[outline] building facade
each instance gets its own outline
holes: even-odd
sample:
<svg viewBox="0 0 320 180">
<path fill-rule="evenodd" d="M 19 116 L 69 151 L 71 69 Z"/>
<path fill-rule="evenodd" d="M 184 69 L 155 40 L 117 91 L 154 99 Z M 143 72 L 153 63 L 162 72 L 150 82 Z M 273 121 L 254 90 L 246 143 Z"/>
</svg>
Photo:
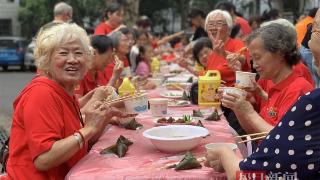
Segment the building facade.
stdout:
<svg viewBox="0 0 320 180">
<path fill-rule="evenodd" d="M 20 0 L 0 0 L 0 36 L 20 36 L 21 32 L 20 24 L 18 20 L 18 14 L 19 4 Z"/>
</svg>

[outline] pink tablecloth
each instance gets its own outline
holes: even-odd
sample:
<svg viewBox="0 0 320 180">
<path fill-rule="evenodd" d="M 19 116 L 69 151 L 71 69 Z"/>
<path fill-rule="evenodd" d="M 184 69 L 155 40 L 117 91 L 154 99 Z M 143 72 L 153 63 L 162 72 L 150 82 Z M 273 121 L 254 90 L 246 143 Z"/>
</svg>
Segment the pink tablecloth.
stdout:
<svg viewBox="0 0 320 180">
<path fill-rule="evenodd" d="M 203 167 L 199 169 L 176 171 L 173 169 L 165 169 L 163 168 L 166 163 L 179 161 L 182 157 L 182 154 L 170 154 L 161 152 L 156 149 L 149 140 L 143 137 L 142 132 L 149 128 L 154 126 L 153 119 L 149 111 L 138 116 L 137 120 L 145 126 L 141 129 L 136 131 L 123 129 L 116 126 L 112 126 L 108 128 L 99 140 L 93 147 L 89 154 L 85 157 L 73 167 L 65 179 L 72 180 L 77 180 L 110 179 L 114 180 L 123 179 L 195 179 L 226 179 L 225 174 L 214 172 L 211 168 Z M 222 119 L 218 122 L 211 122 L 203 121 L 204 125 L 209 131 L 211 135 L 202 140 L 200 146 L 190 151 L 197 157 L 205 156 L 205 150 L 204 145 L 211 142 L 235 142 L 228 125 L 226 121 Z M 116 142 L 116 139 L 121 135 L 123 135 L 131 140 L 134 144 L 130 146 L 128 151 L 125 157 L 119 158 L 114 155 L 100 155 L 99 152 L 104 148 L 108 147 Z M 192 106 L 193 107 L 177 108 L 172 108 L 168 110 L 175 115 L 188 114 L 192 114 L 192 110 L 198 107 Z M 241 156 L 239 150 L 237 150 L 237 154 Z"/>
</svg>

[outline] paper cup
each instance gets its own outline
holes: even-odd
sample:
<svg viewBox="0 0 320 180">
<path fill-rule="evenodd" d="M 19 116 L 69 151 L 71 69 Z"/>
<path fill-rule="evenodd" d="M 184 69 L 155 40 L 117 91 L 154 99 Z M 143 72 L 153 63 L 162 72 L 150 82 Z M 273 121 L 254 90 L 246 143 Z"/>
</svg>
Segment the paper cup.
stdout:
<svg viewBox="0 0 320 180">
<path fill-rule="evenodd" d="M 167 115 L 168 103 L 168 99 L 162 98 L 151 98 L 153 99 L 149 99 L 151 114 L 152 112 L 152 116 L 157 116 L 155 117 L 163 116 Z"/>
<path fill-rule="evenodd" d="M 256 73 L 245 72 L 241 71 L 236 71 L 236 81 L 235 86 L 239 88 L 248 88 L 253 87 L 253 85 L 252 81 L 255 81 Z"/>
<path fill-rule="evenodd" d="M 241 89 L 233 87 L 221 87 L 219 88 L 223 90 L 223 94 L 232 93 L 232 94 L 236 94 L 244 98 L 246 98 L 247 94 L 247 92 Z"/>
<path fill-rule="evenodd" d="M 214 149 L 218 147 L 225 146 L 229 147 L 231 149 L 235 152 L 237 148 L 238 148 L 236 144 L 232 143 L 208 143 L 210 144 L 206 144 L 205 147 L 207 151 L 207 152 Z"/>
<path fill-rule="evenodd" d="M 143 94 L 134 96 L 131 98 L 129 98 L 124 101 L 126 112 L 128 114 L 138 114 L 144 112 L 148 110 L 148 101 L 147 94 L 145 93 Z"/>
</svg>

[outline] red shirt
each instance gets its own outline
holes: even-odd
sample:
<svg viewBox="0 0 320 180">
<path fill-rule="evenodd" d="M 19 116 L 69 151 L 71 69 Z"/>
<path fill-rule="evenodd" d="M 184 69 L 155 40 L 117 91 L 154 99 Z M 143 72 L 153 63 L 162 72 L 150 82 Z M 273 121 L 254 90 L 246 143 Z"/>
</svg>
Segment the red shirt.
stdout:
<svg viewBox="0 0 320 180">
<path fill-rule="evenodd" d="M 208 59 L 207 66 L 206 70 L 216 70 L 220 71 L 221 77 L 226 83 L 227 86 L 233 86 L 235 81 L 235 72 L 231 69 L 228 67 L 228 63 L 226 59 L 224 57 L 220 56 L 214 52 L 213 52 L 209 55 Z M 242 48 L 243 47 L 245 47 L 245 45 L 241 40 L 229 38 L 225 43 L 224 48 L 227 51 L 232 52 L 236 52 Z M 243 71 L 247 71 L 251 69 L 250 68 L 248 61 L 242 68 Z M 248 57 L 248 55 L 246 52 L 245 56 Z M 250 58 L 246 58 L 247 60 Z"/>
<path fill-rule="evenodd" d="M 94 35 L 106 35 L 113 31 L 114 30 L 109 24 L 104 21 L 105 22 L 102 22 L 97 26 L 95 30 Z"/>
<path fill-rule="evenodd" d="M 235 22 L 235 23 L 240 25 L 242 33 L 244 34 L 242 35 L 248 36 L 251 32 L 252 31 L 250 26 L 248 22 L 248 21 L 241 17 L 236 17 Z"/>
<path fill-rule="evenodd" d="M 106 82 L 106 85 L 108 83 L 112 76 L 114 67 L 115 66 L 114 62 L 111 63 L 106 66 L 106 67 L 104 72 L 100 72 L 98 73 L 98 77 L 100 80 L 101 78 L 103 82 Z M 125 57 L 121 59 L 123 61 L 124 65 L 124 67 L 129 67 L 129 62 L 127 58 Z"/>
<path fill-rule="evenodd" d="M 261 104 L 260 105 L 260 116 L 267 122 L 271 125 L 275 126 L 278 122 L 289 109 L 297 100 L 300 96 L 314 89 L 313 87 L 302 75 L 295 71 L 293 71 L 287 78 L 275 85 L 273 83 L 271 80 L 259 79 L 258 83 L 268 94 L 268 100 L 264 101 L 260 99 Z"/>
<path fill-rule="evenodd" d="M 85 95 L 92 90 L 99 86 L 102 86 L 107 84 L 106 78 L 103 75 L 103 78 L 97 74 L 96 78 L 94 78 L 92 74 L 89 72 L 88 72 L 80 83 L 79 87 L 75 89 L 75 92 L 73 93 L 78 94 L 83 96 Z"/>
<path fill-rule="evenodd" d="M 315 86 L 315 84 L 309 69 L 301 62 L 300 62 L 294 66 L 293 69 L 295 71 L 302 75 L 314 88 Z"/>
<path fill-rule="evenodd" d="M 14 102 L 14 111 L 9 146 L 9 156 L 7 168 L 9 179 L 43 180 L 56 179 L 63 179 L 71 168 L 73 166 L 87 153 L 87 146 L 85 146 L 67 161 L 57 167 L 53 168 L 48 171 L 43 171 L 41 172 L 36 169 L 33 162 L 39 155 L 49 150 L 55 142 L 71 135 L 77 130 L 81 128 L 79 116 L 79 108 L 78 103 L 75 98 L 67 94 L 62 87 L 55 82 L 45 77 L 36 77 L 27 85 Z"/>
</svg>

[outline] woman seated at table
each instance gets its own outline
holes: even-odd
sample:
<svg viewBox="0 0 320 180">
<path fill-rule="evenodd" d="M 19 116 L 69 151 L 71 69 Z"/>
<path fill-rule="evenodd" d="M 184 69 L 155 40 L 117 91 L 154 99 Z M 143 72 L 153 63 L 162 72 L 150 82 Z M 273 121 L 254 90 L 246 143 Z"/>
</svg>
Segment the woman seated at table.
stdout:
<svg viewBox="0 0 320 180">
<path fill-rule="evenodd" d="M 293 65 L 300 61 L 295 42 L 296 36 L 291 33 L 288 33 L 285 26 L 278 24 L 271 24 L 255 31 L 249 36 L 247 41 L 254 66 L 262 79 L 266 79 L 267 81 L 258 82 L 254 91 L 257 95 L 255 97 L 259 105 L 258 108 L 258 112 L 256 112 L 252 104 L 246 99 L 235 94 L 224 94 L 221 100 L 223 106 L 227 107 L 233 110 L 242 127 L 249 133 L 262 132 L 269 132 L 296 101 L 298 97 L 313 89 L 313 86 L 299 73 L 293 70 Z"/>
<path fill-rule="evenodd" d="M 250 67 L 248 61 L 247 54 L 242 55 L 239 51 L 245 47 L 245 45 L 242 41 L 237 39 L 233 39 L 229 37 L 231 28 L 233 24 L 230 14 L 226 11 L 219 10 L 215 10 L 210 12 L 207 16 L 205 24 L 205 28 L 208 33 L 208 35 L 212 42 L 213 50 L 209 57 L 206 67 L 207 70 L 219 70 L 221 74 L 221 79 L 226 82 L 226 86 L 233 86 L 235 82 L 235 75 L 234 68 L 231 67 L 235 64 L 239 64 L 241 70 L 245 71 L 249 71 Z M 233 63 L 233 65 L 229 64 L 229 61 Z"/>
<path fill-rule="evenodd" d="M 73 94 L 74 88 L 84 76 L 91 56 L 89 48 L 90 42 L 85 30 L 74 24 L 63 23 L 46 29 L 39 33 L 36 39 L 35 57 L 37 67 L 43 74 L 34 78 L 23 90 L 14 102 L 14 111 L 11 130 L 9 146 L 9 157 L 7 165 L 7 171 L 9 179 L 63 179 L 73 165 L 75 165 L 88 151 L 88 146 L 94 143 L 91 139 L 96 139 L 97 133 L 112 117 L 124 115 L 119 110 L 111 106 L 104 106 L 100 101 L 90 101 L 91 105 L 84 111 L 85 119 L 82 119 L 77 101 Z"/>
<path fill-rule="evenodd" d="M 90 97 L 92 94 L 94 89 L 99 86 L 103 86 L 107 84 L 107 83 L 104 78 L 99 78 L 98 75 L 98 71 L 103 71 L 106 67 L 108 64 L 112 63 L 113 58 L 112 53 L 113 46 L 110 38 L 104 35 L 98 35 L 91 37 L 91 46 L 93 49 L 93 56 L 91 62 L 88 67 L 88 71 L 80 83 L 79 87 L 76 88 L 75 91 L 76 96 L 79 98 L 85 95 L 90 92 Z"/>
<path fill-rule="evenodd" d="M 105 79 L 108 83 L 108 85 L 115 87 L 119 85 L 118 81 L 121 75 L 125 76 L 130 74 L 130 71 L 129 62 L 126 56 L 129 51 L 129 47 L 130 43 L 127 37 L 119 31 L 115 31 L 117 32 L 113 32 L 109 37 L 112 39 L 113 47 L 114 47 L 113 52 L 114 58 L 114 62 L 111 63 L 107 65 L 104 71 L 99 73 L 99 76 L 103 76 L 100 78 L 105 78 Z"/>
<path fill-rule="evenodd" d="M 236 178 L 236 172 L 240 170 L 249 172 L 258 171 L 263 171 L 267 174 L 274 175 L 277 173 L 278 177 L 291 174 L 296 179 L 320 179 L 320 148 L 319 134 L 320 122 L 320 89 L 317 89 L 300 97 L 298 101 L 291 107 L 276 126 L 272 129 L 267 137 L 260 144 L 257 150 L 247 158 L 243 160 L 237 157 L 232 150 L 226 147 L 220 147 L 208 152 L 206 164 L 211 167 L 220 172 L 225 171 L 230 180 Z M 316 16 L 309 46 L 315 58 L 314 62 L 318 69 L 317 73 L 320 75 L 320 51 L 319 47 L 320 43 L 320 11 L 318 11 Z"/>
<path fill-rule="evenodd" d="M 208 59 L 209 56 L 212 52 L 212 43 L 209 38 L 205 37 L 200 37 L 202 38 L 197 39 L 194 44 L 192 48 L 192 51 L 193 57 L 196 61 L 196 67 L 189 65 L 189 63 L 187 59 L 182 59 L 178 62 L 180 66 L 186 69 L 191 73 L 197 76 L 203 76 L 205 73 L 206 66 Z"/>
</svg>

